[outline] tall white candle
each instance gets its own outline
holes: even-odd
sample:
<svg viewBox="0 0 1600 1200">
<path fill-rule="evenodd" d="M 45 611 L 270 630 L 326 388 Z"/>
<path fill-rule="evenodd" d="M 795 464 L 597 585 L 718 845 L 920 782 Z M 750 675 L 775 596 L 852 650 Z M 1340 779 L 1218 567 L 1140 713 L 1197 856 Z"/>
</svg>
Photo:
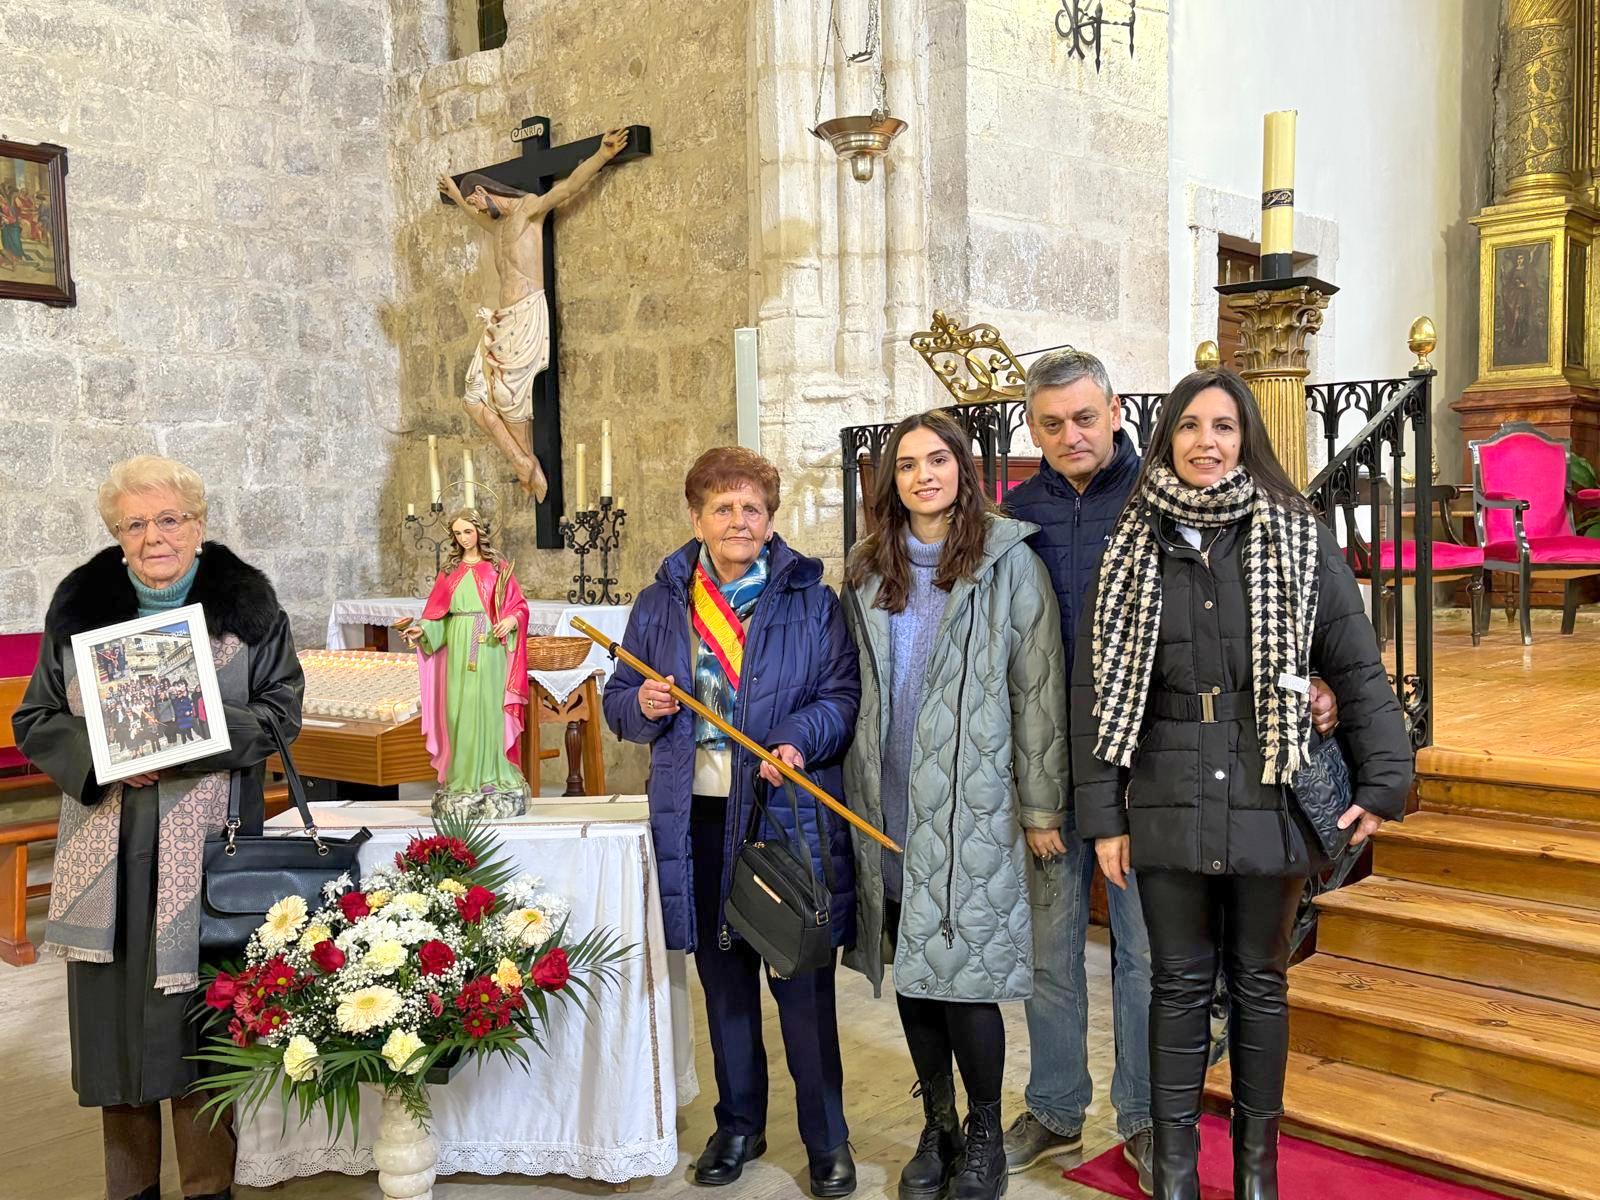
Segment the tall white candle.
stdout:
<svg viewBox="0 0 1600 1200">
<path fill-rule="evenodd" d="M 468 508 L 474 508 L 476 504 L 475 475 L 473 459 L 469 449 L 463 449 L 463 471 L 465 503 Z"/>
<path fill-rule="evenodd" d="M 411 518 L 415 518 L 415 507 L 414 503 L 407 503 L 407 516 Z"/>
<path fill-rule="evenodd" d="M 574 511 L 586 511 L 587 495 L 587 451 L 586 444 L 579 442 L 576 452 L 576 479 L 574 495 Z"/>
<path fill-rule="evenodd" d="M 441 485 L 437 446 L 437 437 L 429 434 L 428 439 L 429 473 L 430 483 L 430 502 L 436 504 L 440 502 L 441 494 Z"/>
<path fill-rule="evenodd" d="M 608 419 L 602 421 L 601 441 L 600 492 L 601 496 L 609 498 L 612 494 L 612 461 L 611 424 Z"/>
</svg>

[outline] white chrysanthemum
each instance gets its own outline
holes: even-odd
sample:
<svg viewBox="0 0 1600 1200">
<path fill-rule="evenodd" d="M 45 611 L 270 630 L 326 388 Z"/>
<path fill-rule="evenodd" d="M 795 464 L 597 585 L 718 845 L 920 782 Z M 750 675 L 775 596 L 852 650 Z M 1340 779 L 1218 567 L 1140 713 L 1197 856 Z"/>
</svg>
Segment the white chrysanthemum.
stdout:
<svg viewBox="0 0 1600 1200">
<path fill-rule="evenodd" d="M 326 900 L 331 901 L 344 892 L 350 889 L 354 885 L 349 873 L 343 873 L 335 879 L 323 884 L 322 895 Z"/>
<path fill-rule="evenodd" d="M 527 946 L 540 945 L 554 933 L 554 927 L 545 911 L 536 907 L 525 907 L 512 910 L 503 919 L 503 926 L 508 936 L 517 939 Z"/>
<path fill-rule="evenodd" d="M 411 919 L 399 923 L 397 939 L 407 946 L 413 946 L 421 942 L 439 937 L 439 931 L 436 925 L 426 920 Z"/>
<path fill-rule="evenodd" d="M 536 895 L 543 886 L 543 879 L 530 873 L 522 873 L 513 879 L 504 890 L 503 897 L 506 903 L 517 908 L 533 906 Z"/>
<path fill-rule="evenodd" d="M 392 973 L 406 962 L 407 952 L 403 944 L 397 940 L 388 940 L 375 943 L 362 959 L 362 965 L 373 973 L 385 975 Z"/>
<path fill-rule="evenodd" d="M 508 958 L 501 958 L 491 978 L 502 990 L 507 991 L 521 987 L 523 983 L 523 976 L 516 964 Z"/>
<path fill-rule="evenodd" d="M 390 1034 L 380 1052 L 383 1058 L 394 1071 L 410 1075 L 416 1074 L 423 1066 L 424 1059 L 419 1056 L 407 1066 L 407 1062 L 423 1047 L 423 1042 L 414 1031 L 396 1029 Z"/>
<path fill-rule="evenodd" d="M 348 955 L 353 951 L 360 940 L 360 933 L 356 928 L 350 927 L 340 932 L 334 939 L 335 946 Z"/>
<path fill-rule="evenodd" d="M 439 881 L 436 886 L 438 890 L 452 896 L 465 896 L 469 888 L 454 878 L 446 878 Z"/>
<path fill-rule="evenodd" d="M 531 906 L 543 909 L 553 926 L 558 927 L 566 920 L 571 911 L 571 903 L 565 896 L 551 892 L 544 892 L 534 896 Z"/>
<path fill-rule="evenodd" d="M 307 917 L 307 907 L 304 900 L 297 896 L 290 896 L 279 900 L 268 910 L 266 919 L 256 932 L 263 946 L 273 950 L 280 949 L 294 939 L 299 932 Z"/>
<path fill-rule="evenodd" d="M 350 1033 L 363 1033 L 389 1022 L 399 1011 L 402 1005 L 401 997 L 391 988 L 384 986 L 374 986 L 353 991 L 339 1002 L 335 1017 L 339 1030 Z"/>
<path fill-rule="evenodd" d="M 314 1043 L 302 1035 L 296 1035 L 289 1040 L 283 1056 L 283 1068 L 287 1076 L 295 1082 L 303 1081 L 316 1073 L 319 1068 L 318 1050 Z"/>
<path fill-rule="evenodd" d="M 431 902 L 426 895 L 415 891 L 406 891 L 395 895 L 391 903 L 393 910 L 398 910 L 416 917 L 426 916 L 431 906 Z"/>
<path fill-rule="evenodd" d="M 309 953 L 319 942 L 332 938 L 332 932 L 328 926 L 318 923 L 307 925 L 299 940 L 298 947 L 301 951 Z"/>
</svg>

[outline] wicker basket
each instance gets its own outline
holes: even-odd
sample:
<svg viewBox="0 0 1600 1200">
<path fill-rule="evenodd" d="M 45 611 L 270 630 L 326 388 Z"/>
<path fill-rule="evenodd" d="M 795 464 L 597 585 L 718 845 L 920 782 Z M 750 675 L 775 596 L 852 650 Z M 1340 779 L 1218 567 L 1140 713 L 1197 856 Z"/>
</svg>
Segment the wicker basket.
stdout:
<svg viewBox="0 0 1600 1200">
<path fill-rule="evenodd" d="M 582 665 L 594 643 L 587 637 L 569 637 L 541 636 L 527 638 L 527 664 L 530 669 L 551 671 L 574 669 Z"/>
</svg>

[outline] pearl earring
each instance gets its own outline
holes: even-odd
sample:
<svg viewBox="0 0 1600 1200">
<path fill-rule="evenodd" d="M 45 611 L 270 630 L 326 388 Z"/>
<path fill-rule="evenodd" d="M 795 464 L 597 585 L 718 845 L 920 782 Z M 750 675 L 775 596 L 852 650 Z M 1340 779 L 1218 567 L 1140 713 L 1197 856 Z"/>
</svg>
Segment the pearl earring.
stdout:
<svg viewBox="0 0 1600 1200">
<path fill-rule="evenodd" d="M 203 552 L 203 544 L 196 546 L 195 554 L 198 558 Z"/>
<path fill-rule="evenodd" d="M 128 560 L 125 555 L 121 557 L 121 562 L 123 565 L 127 565 Z"/>
</svg>

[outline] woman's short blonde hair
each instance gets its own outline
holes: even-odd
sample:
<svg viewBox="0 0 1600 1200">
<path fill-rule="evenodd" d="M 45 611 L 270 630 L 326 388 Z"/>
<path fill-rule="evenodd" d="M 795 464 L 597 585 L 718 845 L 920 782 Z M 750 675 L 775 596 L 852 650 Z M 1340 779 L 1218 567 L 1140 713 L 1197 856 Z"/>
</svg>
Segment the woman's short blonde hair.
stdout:
<svg viewBox="0 0 1600 1200">
<path fill-rule="evenodd" d="M 205 487 L 198 474 L 185 464 L 157 455 L 141 455 L 114 463 L 99 489 L 97 501 L 98 511 L 108 531 L 114 536 L 119 518 L 118 503 L 124 496 L 151 492 L 169 488 L 177 494 L 185 511 L 198 521 L 204 521 L 207 510 Z"/>
</svg>

